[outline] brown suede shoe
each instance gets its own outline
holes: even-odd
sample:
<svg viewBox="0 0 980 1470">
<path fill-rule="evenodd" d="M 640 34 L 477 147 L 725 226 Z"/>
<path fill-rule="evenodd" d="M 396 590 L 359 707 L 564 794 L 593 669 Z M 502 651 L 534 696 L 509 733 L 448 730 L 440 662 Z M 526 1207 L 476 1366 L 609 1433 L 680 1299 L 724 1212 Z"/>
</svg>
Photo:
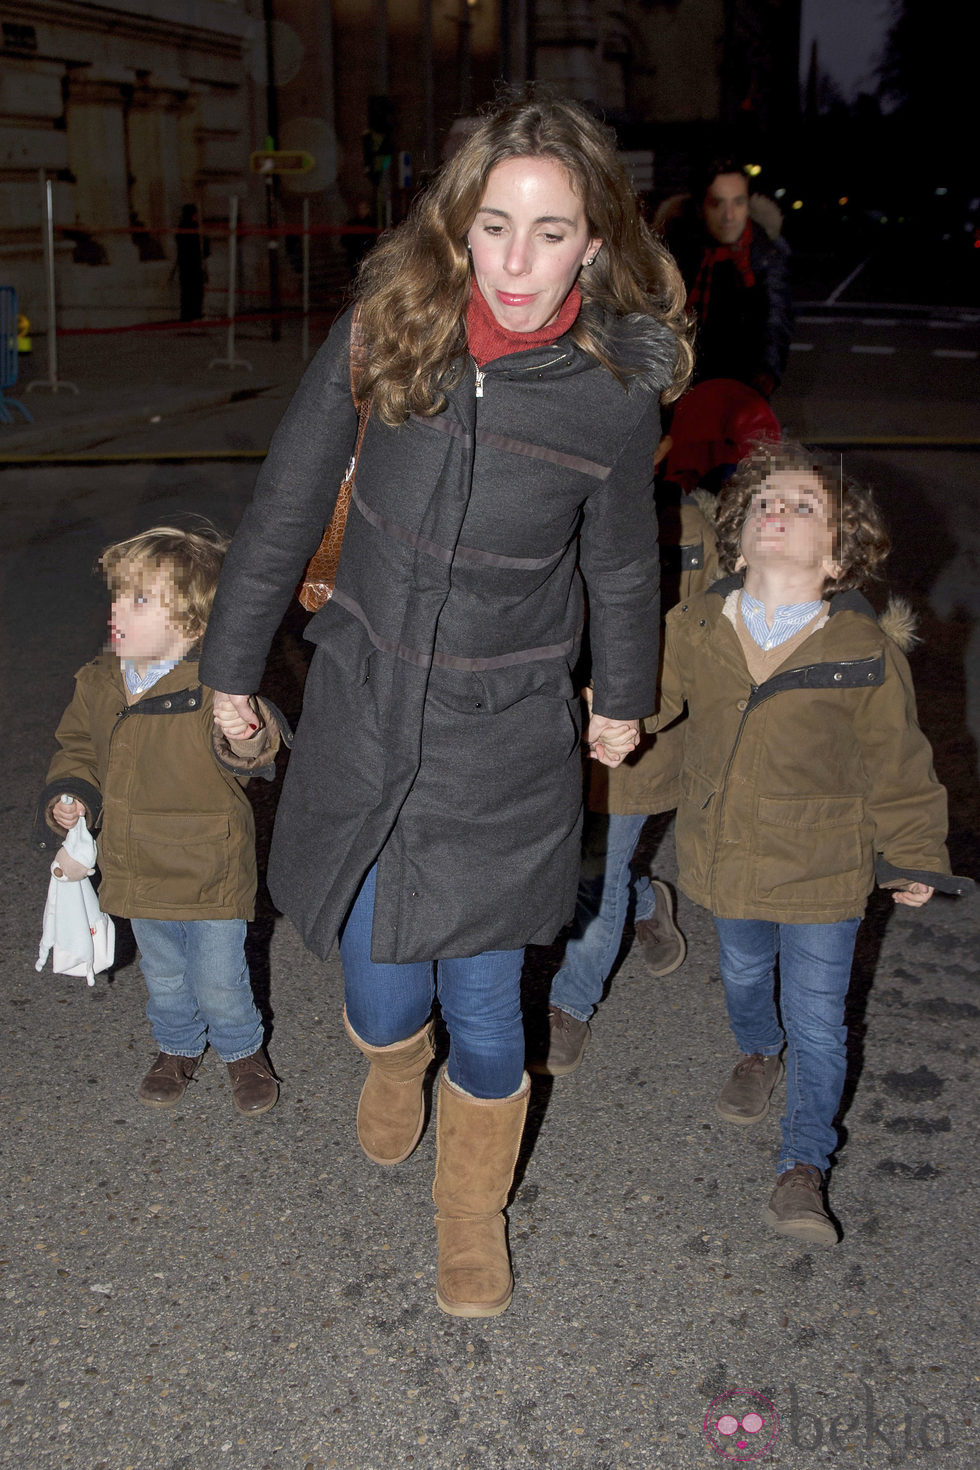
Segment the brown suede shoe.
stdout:
<svg viewBox="0 0 980 1470">
<path fill-rule="evenodd" d="M 649 919 L 638 921 L 635 926 L 635 936 L 645 963 L 651 974 L 656 977 L 664 977 L 679 968 L 685 959 L 687 950 L 686 940 L 676 924 L 673 915 L 673 900 L 669 889 L 661 880 L 653 879 L 650 883 L 656 894 L 656 906 L 654 915 Z"/>
<path fill-rule="evenodd" d="M 719 1094 L 716 1103 L 716 1112 L 724 1120 L 744 1126 L 760 1122 L 769 1112 L 771 1092 L 784 1073 L 784 1065 L 779 1055 L 771 1056 L 756 1053 L 751 1055 L 742 1055 Z"/>
<path fill-rule="evenodd" d="M 569 1074 L 579 1067 L 590 1036 L 588 1024 L 553 1005 L 548 1007 L 548 1029 L 536 1053 L 526 1061 L 527 1070 L 536 1074 L 559 1076 Z"/>
<path fill-rule="evenodd" d="M 278 1100 L 279 1087 L 264 1049 L 264 1047 L 247 1057 L 227 1064 L 232 1088 L 234 1107 L 242 1114 L 249 1117 L 255 1117 L 272 1109 Z"/>
<path fill-rule="evenodd" d="M 185 1057 L 166 1053 L 161 1051 L 142 1080 L 137 1095 L 139 1100 L 149 1107 L 166 1108 L 175 1105 L 183 1095 L 189 1082 L 200 1064 L 203 1054 L 193 1057 Z"/>
<path fill-rule="evenodd" d="M 812 1165 L 797 1163 L 790 1169 L 780 1174 L 766 1210 L 766 1222 L 780 1235 L 814 1244 L 829 1246 L 838 1243 L 837 1231 L 827 1212 L 823 1200 L 821 1171 Z"/>
</svg>

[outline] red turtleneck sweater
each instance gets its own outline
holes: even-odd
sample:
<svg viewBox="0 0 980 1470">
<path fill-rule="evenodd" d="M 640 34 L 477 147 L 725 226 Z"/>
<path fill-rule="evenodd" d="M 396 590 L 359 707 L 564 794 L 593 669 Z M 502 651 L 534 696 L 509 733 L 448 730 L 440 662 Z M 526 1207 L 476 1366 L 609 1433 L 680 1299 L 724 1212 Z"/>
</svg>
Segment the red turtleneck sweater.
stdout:
<svg viewBox="0 0 980 1470">
<path fill-rule="evenodd" d="M 577 317 L 582 303 L 582 296 L 577 284 L 573 285 L 556 318 L 549 324 L 534 331 L 524 332 L 512 331 L 499 324 L 493 314 L 477 283 L 474 278 L 467 313 L 467 329 L 469 350 L 479 367 L 490 361 L 508 354 L 554 343 L 570 329 Z"/>
</svg>

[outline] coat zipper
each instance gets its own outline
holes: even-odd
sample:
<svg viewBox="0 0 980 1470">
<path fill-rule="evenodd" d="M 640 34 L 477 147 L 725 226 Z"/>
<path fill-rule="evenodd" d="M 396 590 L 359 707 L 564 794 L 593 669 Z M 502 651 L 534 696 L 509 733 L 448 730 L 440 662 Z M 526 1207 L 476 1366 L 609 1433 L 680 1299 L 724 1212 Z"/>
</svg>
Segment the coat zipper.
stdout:
<svg viewBox="0 0 980 1470">
<path fill-rule="evenodd" d="M 475 387 L 475 398 L 482 398 L 484 394 L 485 371 L 476 364 L 474 359 L 474 364 L 476 372 Z M 559 357 L 543 364 L 535 364 L 522 370 L 531 372 L 540 372 L 547 368 L 564 362 L 569 354 L 563 352 Z"/>
</svg>

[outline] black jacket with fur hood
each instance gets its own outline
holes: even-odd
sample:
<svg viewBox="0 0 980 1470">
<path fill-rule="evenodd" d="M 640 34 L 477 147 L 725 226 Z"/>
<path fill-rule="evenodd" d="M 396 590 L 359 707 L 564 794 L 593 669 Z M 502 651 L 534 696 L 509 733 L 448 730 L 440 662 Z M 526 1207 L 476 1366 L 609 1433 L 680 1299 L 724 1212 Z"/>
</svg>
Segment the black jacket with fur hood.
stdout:
<svg viewBox="0 0 980 1470">
<path fill-rule="evenodd" d="M 270 891 L 314 951 L 326 954 L 366 872 L 380 855 L 371 956 L 382 963 L 427 960 L 548 942 L 572 913 L 577 883 L 582 795 L 579 704 L 570 675 L 579 657 L 587 591 L 595 709 L 611 717 L 634 718 L 653 708 L 658 658 L 658 554 L 652 500 L 653 457 L 660 433 L 659 395 L 670 381 L 677 351 L 673 335 L 651 317 L 614 318 L 595 312 L 611 358 L 627 372 L 626 387 L 566 335 L 557 344 L 490 361 L 479 376 L 469 359 L 442 412 L 391 428 L 372 415 L 363 443 L 334 596 L 310 622 L 306 635 L 315 647 L 300 723 L 277 818 L 269 871 Z M 202 656 L 202 678 L 215 689 L 248 694 L 259 686 L 272 636 L 330 513 L 357 434 L 348 373 L 350 315 L 338 322 L 308 371 L 273 441 L 253 498 L 227 557 Z"/>
</svg>

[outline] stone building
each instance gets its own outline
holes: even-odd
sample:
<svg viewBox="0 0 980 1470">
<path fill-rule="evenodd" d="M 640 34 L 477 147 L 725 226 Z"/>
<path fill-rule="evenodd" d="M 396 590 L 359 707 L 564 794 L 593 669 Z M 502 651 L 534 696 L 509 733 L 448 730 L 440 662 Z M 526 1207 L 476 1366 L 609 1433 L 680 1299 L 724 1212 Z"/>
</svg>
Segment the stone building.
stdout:
<svg viewBox="0 0 980 1470">
<path fill-rule="evenodd" d="M 203 220 L 226 218 L 228 193 L 243 189 L 254 135 L 250 64 L 257 28 L 245 6 L 233 0 L 109 0 L 97 5 L 81 0 L 4 0 L 0 24 L 0 281 L 17 286 L 22 306 L 40 326 L 44 318 L 41 175 L 52 181 L 60 325 L 99 325 L 176 317 L 177 285 L 173 278 L 174 236 L 183 203 L 196 202 Z"/>
<path fill-rule="evenodd" d="M 679 186 L 691 155 L 721 132 L 747 152 L 790 138 L 798 107 L 799 0 L 122 0 L 4 0 L 0 21 L 0 280 L 15 285 L 34 322 L 44 324 L 40 172 L 53 183 L 60 324 L 103 325 L 174 318 L 178 302 L 173 231 L 184 203 L 195 202 L 214 243 L 205 311 L 219 315 L 228 252 L 222 236 L 230 194 L 238 195 L 245 226 L 298 225 L 306 200 L 312 224 L 337 229 L 364 200 L 376 221 L 399 217 L 419 179 L 440 163 L 454 118 L 474 113 L 492 97 L 498 82 L 537 77 L 604 111 L 619 132 L 623 148 L 650 162 L 642 187 L 661 194 Z M 249 157 L 271 133 L 280 149 L 303 150 L 313 162 L 308 172 L 263 178 L 249 172 Z M 268 236 L 246 238 L 240 253 L 244 305 L 262 303 L 269 276 Z M 314 301 L 345 280 L 344 257 L 335 235 L 322 233 L 313 242 Z M 296 237 L 276 251 L 285 301 L 298 294 Z"/>
</svg>

